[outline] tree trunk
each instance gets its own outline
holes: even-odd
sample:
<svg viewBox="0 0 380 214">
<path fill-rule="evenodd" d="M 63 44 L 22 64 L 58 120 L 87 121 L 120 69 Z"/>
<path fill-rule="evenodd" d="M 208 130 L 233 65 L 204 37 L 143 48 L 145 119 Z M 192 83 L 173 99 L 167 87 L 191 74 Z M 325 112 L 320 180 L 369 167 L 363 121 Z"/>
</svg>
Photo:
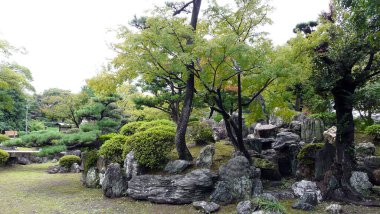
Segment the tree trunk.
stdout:
<svg viewBox="0 0 380 214">
<path fill-rule="evenodd" d="M 188 78 L 186 82 L 185 98 L 178 125 L 177 126 L 175 141 L 177 151 L 180 159 L 185 160 L 193 160 L 192 156 L 186 145 L 186 141 L 185 137 L 188 123 L 191 112 L 192 106 L 192 102 L 195 90 L 194 85 L 194 73 L 193 75 L 194 68 L 194 64 L 192 61 L 187 67 L 188 73 Z M 191 20 L 190 24 L 193 28 L 194 32 L 196 29 L 201 3 L 201 0 L 193 0 L 193 7 Z M 194 42 L 192 40 L 188 40 L 186 44 L 190 45 Z"/>
</svg>

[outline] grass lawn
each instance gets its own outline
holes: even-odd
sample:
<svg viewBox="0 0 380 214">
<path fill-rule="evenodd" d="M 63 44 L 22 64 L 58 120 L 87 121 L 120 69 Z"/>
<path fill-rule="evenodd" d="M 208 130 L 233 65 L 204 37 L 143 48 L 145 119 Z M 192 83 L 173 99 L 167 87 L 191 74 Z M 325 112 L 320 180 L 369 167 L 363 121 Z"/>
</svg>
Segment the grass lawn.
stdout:
<svg viewBox="0 0 380 214">
<path fill-rule="evenodd" d="M 51 163 L 46 164 L 36 164 L 24 166 L 19 165 L 5 168 L 0 168 L 0 213 L 4 214 L 25 213 L 120 213 L 124 213 L 143 214 L 148 213 L 167 214 L 176 213 L 180 214 L 195 213 L 199 213 L 190 205 L 183 205 L 179 206 L 169 205 L 154 204 L 144 201 L 136 201 L 129 198 L 108 199 L 104 198 L 100 189 L 92 189 L 84 188 L 80 182 L 80 174 L 49 174 L 44 172 Z M 220 213 L 231 213 L 235 212 L 235 206 L 229 206 L 221 209 Z"/>
</svg>

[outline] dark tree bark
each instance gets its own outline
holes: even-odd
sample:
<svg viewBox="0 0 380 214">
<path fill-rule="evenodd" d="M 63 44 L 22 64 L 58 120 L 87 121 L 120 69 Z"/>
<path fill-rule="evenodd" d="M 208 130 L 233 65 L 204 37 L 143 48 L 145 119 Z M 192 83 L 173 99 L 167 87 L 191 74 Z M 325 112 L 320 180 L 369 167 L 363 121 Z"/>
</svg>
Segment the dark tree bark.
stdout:
<svg viewBox="0 0 380 214">
<path fill-rule="evenodd" d="M 186 83 L 185 95 L 183 107 L 181 112 L 179 121 L 177 127 L 175 139 L 176 148 L 180 159 L 185 160 L 193 160 L 192 156 L 186 145 L 186 141 L 185 137 L 188 123 L 191 112 L 192 106 L 192 102 L 194 95 L 195 91 L 194 84 L 195 83 L 194 76 L 194 61 L 187 66 L 188 73 L 188 77 Z M 199 12 L 200 12 L 201 0 L 193 0 L 192 4 L 193 4 L 192 14 L 191 19 L 190 25 L 191 25 L 194 31 L 196 30 Z M 194 42 L 192 40 L 188 40 L 186 44 L 190 45 Z"/>
</svg>

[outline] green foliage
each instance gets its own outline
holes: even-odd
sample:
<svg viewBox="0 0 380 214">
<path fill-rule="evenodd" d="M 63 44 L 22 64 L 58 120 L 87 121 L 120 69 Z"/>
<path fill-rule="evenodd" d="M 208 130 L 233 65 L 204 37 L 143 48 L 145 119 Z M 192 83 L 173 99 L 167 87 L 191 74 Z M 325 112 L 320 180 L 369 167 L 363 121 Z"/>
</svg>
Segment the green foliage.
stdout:
<svg viewBox="0 0 380 214">
<path fill-rule="evenodd" d="M 99 139 L 102 143 L 118 135 L 117 133 L 110 133 L 108 134 L 104 134 L 99 136 Z"/>
<path fill-rule="evenodd" d="M 0 150 L 0 165 L 4 164 L 8 159 L 9 157 L 9 153 L 1 149 Z"/>
<path fill-rule="evenodd" d="M 200 145 L 205 144 L 210 142 L 214 142 L 213 133 L 211 127 L 206 123 L 204 122 L 194 121 L 189 123 L 187 133 L 188 137 L 193 140 L 198 145 Z"/>
<path fill-rule="evenodd" d="M 136 130 L 136 132 L 140 132 L 145 131 L 152 128 L 159 126 L 164 126 L 175 127 L 175 123 L 171 121 L 167 120 L 156 120 L 148 122 L 147 122 L 140 125 Z"/>
<path fill-rule="evenodd" d="M 325 126 L 325 127 L 329 127 L 336 126 L 336 116 L 335 112 L 321 112 L 323 113 L 311 114 L 310 117 L 314 118 L 318 118 L 322 120 Z"/>
<path fill-rule="evenodd" d="M 65 130 L 61 133 L 68 134 L 72 134 L 77 133 L 81 131 L 81 129 L 77 128 L 71 128 L 66 130 Z"/>
<path fill-rule="evenodd" d="M 373 114 L 378 113 L 380 113 L 380 79 L 376 82 L 371 83 L 360 89 L 356 91 L 355 96 L 355 103 L 354 108 L 359 111 L 361 119 L 366 120 L 366 124 L 371 125 L 374 123 L 373 119 L 371 118 Z"/>
<path fill-rule="evenodd" d="M 49 146 L 41 148 L 41 149 L 37 154 L 37 156 L 43 157 L 45 156 L 52 155 L 56 154 L 60 152 L 66 151 L 66 149 L 67 149 L 65 145 L 51 145 L 53 146 Z"/>
<path fill-rule="evenodd" d="M 123 147 L 127 141 L 128 137 L 123 135 L 117 135 L 104 142 L 102 146 L 100 147 L 99 151 L 99 155 L 101 155 L 108 160 L 112 161 L 110 162 L 118 163 L 122 164 L 125 158 L 125 156 L 123 156 Z"/>
<path fill-rule="evenodd" d="M 10 140 L 11 139 L 7 136 L 2 134 L 0 134 L 0 143 L 4 141 Z"/>
<path fill-rule="evenodd" d="M 135 122 L 131 122 L 124 125 L 120 130 L 120 134 L 128 136 L 131 135 L 133 135 L 139 127 L 146 123 L 145 121 L 137 121 Z"/>
<path fill-rule="evenodd" d="M 75 155 L 66 155 L 62 157 L 59 160 L 59 164 L 64 167 L 66 168 L 70 168 L 72 165 L 72 164 L 76 163 L 80 164 L 81 160 L 80 157 L 79 157 Z"/>
<path fill-rule="evenodd" d="M 266 169 L 274 169 L 275 167 L 275 165 L 270 161 L 265 159 L 259 158 L 254 158 L 254 165 L 259 168 Z"/>
<path fill-rule="evenodd" d="M 303 147 L 297 155 L 297 160 L 302 164 L 311 165 L 309 164 L 314 164 L 317 151 L 323 148 L 324 147 L 324 143 L 311 143 L 313 144 L 308 144 Z"/>
<path fill-rule="evenodd" d="M 8 147 L 13 146 L 23 146 L 22 144 L 22 140 L 19 138 L 16 138 L 12 139 L 2 142 L 2 145 L 5 146 L 10 146 Z"/>
<path fill-rule="evenodd" d="M 86 160 L 84 164 L 84 172 L 88 172 L 88 170 L 92 167 L 96 166 L 98 158 L 99 158 L 98 150 L 92 150 L 88 152 L 86 152 Z"/>
<path fill-rule="evenodd" d="M 99 130 L 99 128 L 97 124 L 89 122 L 90 123 L 85 123 L 80 125 L 80 128 L 82 132 L 90 132 L 92 131 Z"/>
<path fill-rule="evenodd" d="M 365 119 L 359 118 L 355 118 L 354 121 L 355 129 L 360 132 L 364 132 L 367 127 L 371 125 L 369 124 L 372 124 L 372 122 Z"/>
<path fill-rule="evenodd" d="M 257 197 L 254 201 L 255 204 L 258 204 L 260 210 L 263 210 L 271 212 L 282 213 L 282 214 L 286 213 L 286 209 L 285 208 L 280 202 L 276 200 L 272 200 L 268 198 L 264 197 Z"/>
<path fill-rule="evenodd" d="M 100 131 L 99 130 L 95 130 L 95 131 L 84 132 L 80 132 L 72 134 L 65 134 L 61 136 L 63 137 L 59 140 L 59 144 L 63 144 L 69 146 L 73 145 L 80 144 L 84 147 L 87 145 L 85 144 L 89 144 L 97 140 L 98 136 L 100 135 Z"/>
<path fill-rule="evenodd" d="M 380 124 L 377 124 L 369 126 L 365 129 L 365 133 L 371 136 L 376 140 L 380 140 Z"/>
<path fill-rule="evenodd" d="M 58 140 L 61 139 L 62 135 L 61 133 L 54 131 L 42 130 L 44 131 L 39 131 L 31 132 L 30 134 L 24 135 L 18 138 L 13 139 L 6 141 L 3 142 L 3 145 L 7 146 L 11 146 L 32 147 L 39 147 L 47 145 L 52 145 L 54 140 Z"/>
<path fill-rule="evenodd" d="M 153 169 L 161 167 L 163 163 L 167 160 L 169 155 L 171 151 L 174 147 L 174 142 L 175 134 L 174 130 L 169 132 L 169 128 L 166 132 L 161 127 L 157 127 L 141 132 L 139 132 L 129 137 L 124 145 L 123 154 L 124 158 L 132 149 L 135 153 L 135 157 L 139 164 L 145 167 Z"/>
<path fill-rule="evenodd" d="M 42 121 L 34 120 L 30 120 L 32 121 L 28 122 L 28 130 L 32 132 L 34 131 L 38 131 L 46 129 L 45 128 L 45 126 L 43 122 Z"/>
</svg>

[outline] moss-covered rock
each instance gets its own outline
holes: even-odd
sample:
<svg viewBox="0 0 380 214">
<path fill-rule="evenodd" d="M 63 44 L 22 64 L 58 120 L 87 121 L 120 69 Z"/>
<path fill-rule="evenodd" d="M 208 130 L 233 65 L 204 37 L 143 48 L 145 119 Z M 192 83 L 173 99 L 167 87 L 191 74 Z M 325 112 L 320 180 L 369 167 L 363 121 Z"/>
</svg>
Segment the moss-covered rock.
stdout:
<svg viewBox="0 0 380 214">
<path fill-rule="evenodd" d="M 99 157 L 98 150 L 92 150 L 86 153 L 86 159 L 84 163 L 84 170 L 87 174 L 88 170 L 92 167 L 95 167 L 97 163 L 97 161 Z"/>
<path fill-rule="evenodd" d="M 62 157 L 61 157 L 59 161 L 59 164 L 64 167 L 68 169 L 72 166 L 73 162 L 74 163 L 80 164 L 81 160 L 82 159 L 75 155 L 66 155 Z"/>
<path fill-rule="evenodd" d="M 315 156 L 318 150 L 322 149 L 324 145 L 324 143 L 311 143 L 313 144 L 308 144 L 303 147 L 297 155 L 297 159 L 299 162 L 299 163 L 308 165 L 316 163 L 315 162 Z"/>
<path fill-rule="evenodd" d="M 275 169 L 275 164 L 272 162 L 268 160 L 260 158 L 254 158 L 254 163 L 255 167 L 262 169 Z"/>
</svg>

